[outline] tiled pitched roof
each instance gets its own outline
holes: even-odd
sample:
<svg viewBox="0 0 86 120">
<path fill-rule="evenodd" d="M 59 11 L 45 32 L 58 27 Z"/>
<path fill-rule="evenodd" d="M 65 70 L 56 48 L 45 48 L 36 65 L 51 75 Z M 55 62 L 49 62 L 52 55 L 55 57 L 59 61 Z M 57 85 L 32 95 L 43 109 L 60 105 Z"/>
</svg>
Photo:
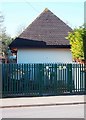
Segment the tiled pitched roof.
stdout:
<svg viewBox="0 0 86 120">
<path fill-rule="evenodd" d="M 52 47 L 57 46 L 57 47 L 60 46 L 68 46 L 66 47 L 70 46 L 69 43 L 69 41 L 64 38 L 69 34 L 67 33 L 72 31 L 72 29 L 70 27 L 61 20 L 49 10 L 47 9 L 46 9 L 31 23 L 33 24 L 31 24 L 20 34 L 18 38 L 16 38 L 15 45 L 16 47 L 18 43 L 19 45 L 19 41 L 20 39 L 20 43 L 19 47 L 20 46 L 21 48 L 22 40 L 27 40 L 28 42 L 28 46 L 29 44 L 29 43 L 31 40 L 33 45 L 35 42 L 33 41 L 37 41 L 40 42 L 39 47 L 43 41 L 46 45 L 47 46 L 52 46 L 50 47 L 54 46 Z M 33 47 L 36 47 L 36 43 L 35 46 Z M 13 46 L 13 44 L 10 45 Z M 25 45 L 22 46 L 25 47 Z"/>
</svg>

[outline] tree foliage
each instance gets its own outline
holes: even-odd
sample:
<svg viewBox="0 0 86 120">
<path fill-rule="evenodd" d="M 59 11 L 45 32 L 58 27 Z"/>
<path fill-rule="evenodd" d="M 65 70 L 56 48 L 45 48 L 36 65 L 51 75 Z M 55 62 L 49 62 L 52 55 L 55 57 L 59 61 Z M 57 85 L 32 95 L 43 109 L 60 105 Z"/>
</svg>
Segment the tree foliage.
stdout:
<svg viewBox="0 0 86 120">
<path fill-rule="evenodd" d="M 2 54 L 6 56 L 8 55 L 8 51 L 9 47 L 8 47 L 11 42 L 12 42 L 12 38 L 8 35 L 5 33 L 3 33 L 2 36 Z"/>
<path fill-rule="evenodd" d="M 85 53 L 85 50 L 86 48 L 84 47 L 84 44 L 86 44 L 86 42 L 85 42 L 86 40 L 85 38 L 86 38 L 85 36 L 86 36 L 86 28 L 84 26 L 81 26 L 81 27 L 74 29 L 73 32 L 71 32 L 68 34 L 68 37 L 66 37 L 70 41 L 70 45 L 71 45 L 71 52 L 72 52 L 73 59 L 75 60 L 75 59 L 79 59 L 79 60 L 85 60 L 85 55 L 84 54 Z M 85 43 L 83 44 L 83 43 Z"/>
<path fill-rule="evenodd" d="M 12 42 L 12 38 L 8 35 L 6 33 L 6 28 L 3 26 L 4 18 L 3 16 L 0 11 L 0 54 L 3 56 L 7 56 L 8 48 L 9 44 Z"/>
</svg>

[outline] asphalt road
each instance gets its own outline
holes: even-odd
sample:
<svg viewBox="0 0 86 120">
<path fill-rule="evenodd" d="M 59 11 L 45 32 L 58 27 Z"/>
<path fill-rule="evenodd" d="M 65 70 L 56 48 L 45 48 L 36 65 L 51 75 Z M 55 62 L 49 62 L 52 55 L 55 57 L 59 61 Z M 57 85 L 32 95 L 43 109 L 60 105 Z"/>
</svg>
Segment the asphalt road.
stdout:
<svg viewBox="0 0 86 120">
<path fill-rule="evenodd" d="M 59 106 L 61 105 L 57 106 L 48 106 L 32 107 L 26 107 L 10 108 L 3 108 L 2 111 L 2 118 L 84 118 L 84 106 L 83 104 L 79 104 L 77 105 L 63 105 Z"/>
</svg>

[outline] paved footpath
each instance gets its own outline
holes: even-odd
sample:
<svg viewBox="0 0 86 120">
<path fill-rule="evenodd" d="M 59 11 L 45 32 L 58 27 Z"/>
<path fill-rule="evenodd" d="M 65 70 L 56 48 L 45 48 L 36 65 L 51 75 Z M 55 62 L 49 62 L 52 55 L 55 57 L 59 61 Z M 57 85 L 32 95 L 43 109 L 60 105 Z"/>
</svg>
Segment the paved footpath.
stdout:
<svg viewBox="0 0 86 120">
<path fill-rule="evenodd" d="M 84 104 L 85 103 L 86 104 L 85 100 L 85 96 L 83 95 L 71 95 L 69 96 L 55 96 L 41 97 L 27 97 L 13 98 L 8 98 L 0 99 L 0 108 L 15 107 L 24 107 L 29 106 L 27 107 L 32 106 L 30 107 L 35 106 L 43 106 L 58 105 L 63 105 L 78 104 Z"/>
</svg>

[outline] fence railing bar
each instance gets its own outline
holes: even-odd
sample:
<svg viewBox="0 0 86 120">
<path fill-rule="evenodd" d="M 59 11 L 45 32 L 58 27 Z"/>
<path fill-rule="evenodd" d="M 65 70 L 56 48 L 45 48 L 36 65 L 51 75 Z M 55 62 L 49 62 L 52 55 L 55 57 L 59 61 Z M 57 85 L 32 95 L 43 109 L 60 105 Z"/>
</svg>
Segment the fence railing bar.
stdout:
<svg viewBox="0 0 86 120">
<path fill-rule="evenodd" d="M 82 93 L 84 94 L 86 89 L 85 88 L 85 71 L 84 73 L 85 68 L 84 64 L 66 64 L 62 63 L 58 64 L 48 63 L 46 64 L 2 64 L 2 72 L 3 70 L 2 76 L 3 80 L 2 84 L 3 88 L 3 96 L 14 96 L 18 95 L 25 96 L 23 95 L 34 96 L 49 95 L 53 95 L 70 94 L 78 94 Z"/>
</svg>

